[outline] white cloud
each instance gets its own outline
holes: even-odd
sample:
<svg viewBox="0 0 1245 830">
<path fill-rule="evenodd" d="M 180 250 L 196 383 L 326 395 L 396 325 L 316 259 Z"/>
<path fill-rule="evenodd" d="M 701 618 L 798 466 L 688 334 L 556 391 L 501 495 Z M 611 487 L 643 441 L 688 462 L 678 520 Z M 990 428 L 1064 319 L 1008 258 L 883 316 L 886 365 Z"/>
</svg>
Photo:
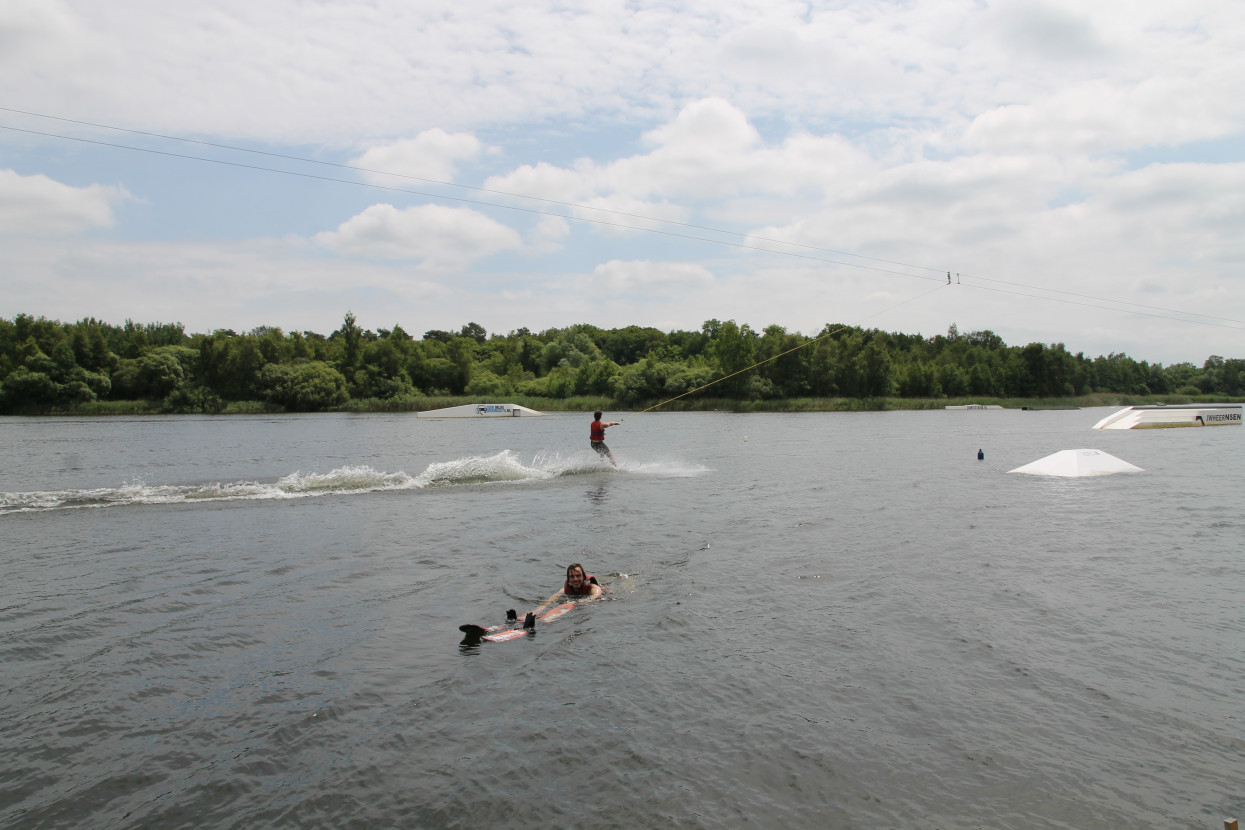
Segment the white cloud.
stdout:
<svg viewBox="0 0 1245 830">
<path fill-rule="evenodd" d="M 1180 4 L 1024 2 L 991 5 L 964 0 L 922 0 L 904 5 L 857 0 L 822 7 L 792 2 L 642 6 L 607 1 L 581 11 L 551 2 L 517 3 L 481 0 L 466 11 L 445 2 L 376 1 L 167 4 L 154 14 L 145 2 L 66 0 L 18 0 L 0 5 L 0 85 L 16 92 L 9 105 L 164 130 L 355 146 L 363 136 L 383 144 L 437 127 L 448 132 L 521 123 L 556 128 L 553 120 L 627 125 L 662 120 L 688 101 L 720 96 L 753 115 L 825 127 L 847 120 L 887 125 L 900 118 L 941 120 L 953 112 L 967 117 L 1106 78 L 1125 84 L 1166 76 L 1191 93 L 1202 82 L 1200 95 L 1240 113 L 1234 83 L 1242 61 L 1240 4 L 1201 0 Z"/>
<path fill-rule="evenodd" d="M 1240 230 L 1245 227 L 1245 162 L 1233 164 L 1180 164 L 1154 165 L 1104 180 L 1097 191 L 1072 218 L 1081 228 L 1084 250 L 1096 249 L 1127 268 L 1130 281 L 1168 272 L 1164 292 L 1183 294 L 1216 286 L 1221 289 L 1240 290 L 1239 276 L 1245 263 L 1245 251 L 1238 243 Z"/>
<path fill-rule="evenodd" d="M 388 326 L 399 320 L 413 329 L 437 327 L 440 315 L 430 311 L 457 294 L 458 289 L 441 281 L 441 276 L 402 265 L 354 260 L 345 265 L 333 258 L 316 256 L 303 239 L 257 240 L 239 243 L 217 240 L 207 243 L 180 241 L 171 243 L 82 240 L 71 246 L 52 247 L 18 239 L 5 247 L 15 278 L 5 283 L 5 307 L 66 321 L 92 316 L 118 325 L 127 319 L 184 323 L 191 332 L 206 332 L 220 327 L 243 331 L 262 325 L 280 326 L 288 331 L 312 330 L 327 335 L 339 325 L 346 310 L 353 309 L 372 326 Z"/>
<path fill-rule="evenodd" d="M 429 129 L 412 138 L 370 148 L 351 162 L 352 166 L 363 168 L 369 172 L 364 175 L 367 180 L 387 185 L 401 185 L 393 176 L 440 181 L 453 180 L 457 163 L 475 159 L 483 149 L 483 144 L 475 136 L 468 133 L 449 133 L 440 129 Z"/>
<path fill-rule="evenodd" d="M 558 205 L 494 194 L 469 195 L 557 215 L 523 216 L 514 228 L 458 204 L 413 206 L 392 192 L 383 206 L 307 180 L 289 188 L 272 174 L 245 178 L 246 193 L 273 197 L 260 210 L 228 189 L 249 174 L 161 160 L 0 130 L 1 197 L 0 273 L 13 274 L 0 314 L 126 304 L 122 317 L 174 317 L 177 307 L 219 312 L 201 325 L 232 325 L 229 308 L 251 311 L 277 301 L 319 321 L 318 296 L 339 323 L 343 306 L 388 311 L 424 301 L 437 319 L 402 324 L 413 331 L 478 320 L 490 328 L 541 327 L 581 321 L 695 326 L 710 317 L 808 329 L 828 320 L 856 320 L 926 288 L 909 278 L 572 221 L 574 217 L 702 235 L 655 220 L 706 226 L 1060 290 L 1115 295 L 1242 318 L 1240 163 L 1245 124 L 1245 4 L 1203 0 L 1180 3 L 936 0 L 810 4 L 788 0 L 638 4 L 609 0 L 582 10 L 545 0 L 522 4 L 483 0 L 468 8 L 442 0 L 164 4 L 117 0 L 14 0 L 0 5 L 0 81 L 6 106 L 361 166 L 563 202 Z M 1177 333 L 1166 322 L 1120 322 L 1097 310 L 965 290 L 911 303 L 870 324 L 929 331 L 990 327 L 1007 337 L 1059 340 L 1156 359 L 1189 349 L 1232 353 L 1240 331 Z M 116 134 L 4 112 L 0 124 L 116 141 Z M 153 209 L 127 211 L 121 225 L 114 214 L 127 192 L 141 193 Z M 1214 141 L 1217 164 L 1153 164 L 1148 158 L 1196 160 Z M 32 238 L 79 232 L 72 246 Z M 124 189 L 59 182 L 124 182 Z M 207 231 L 234 238 L 203 246 Z M 78 288 L 69 300 L 50 291 Z"/>
<path fill-rule="evenodd" d="M 686 105 L 673 121 L 649 132 L 644 137 L 645 141 L 670 153 L 686 156 L 698 152 L 732 154 L 745 151 L 761 142 L 759 134 L 748 121 L 746 115 L 722 98 L 709 98 Z"/>
<path fill-rule="evenodd" d="M 1083 60 L 1110 56 L 1110 51 L 1093 21 L 1082 7 L 1061 7 L 1056 3 L 1022 0 L 995 6 L 993 10 L 1003 42 L 1010 47 L 1048 61 Z"/>
<path fill-rule="evenodd" d="M 0 236 L 15 233 L 22 235 L 70 234 L 96 228 L 105 228 L 114 225 L 113 205 L 130 197 L 124 190 L 100 185 L 76 188 L 55 181 L 43 175 L 23 176 L 11 170 L 0 170 Z"/>
<path fill-rule="evenodd" d="M 669 123 L 646 133 L 643 139 L 653 150 L 602 165 L 583 158 L 570 168 L 560 168 L 546 163 L 521 167 L 506 175 L 491 177 L 485 186 L 496 191 L 525 194 L 632 215 L 614 218 L 587 211 L 579 215 L 642 226 L 634 217 L 648 217 L 667 221 L 687 222 L 690 204 L 709 205 L 720 217 L 737 208 L 723 201 L 732 197 L 770 195 L 789 198 L 800 192 L 849 187 L 877 167 L 867 154 L 838 135 L 816 136 L 805 133 L 794 133 L 777 146 L 767 146 L 741 110 L 720 98 L 691 102 Z"/>
<path fill-rule="evenodd" d="M 754 25 L 731 31 L 723 38 L 719 48 L 718 58 L 729 71 L 751 75 L 759 80 L 774 83 L 802 83 L 809 73 L 818 71 L 818 50 L 789 25 Z"/>
<path fill-rule="evenodd" d="M 698 264 L 675 262 L 629 261 L 613 260 L 596 266 L 593 276 L 602 284 L 613 291 L 626 292 L 640 290 L 665 294 L 673 294 L 686 287 L 702 287 L 714 284 L 713 274 L 706 268 Z"/>
<path fill-rule="evenodd" d="M 1196 78 L 1153 80 L 1127 87 L 1105 82 L 1087 83 L 1029 103 L 1003 106 L 987 110 L 976 117 L 964 136 L 965 148 L 1000 153 L 1095 154 L 1124 152 L 1154 146 L 1168 146 L 1221 137 L 1239 130 L 1242 112 L 1222 108 L 1217 95 L 1205 93 Z"/>
<path fill-rule="evenodd" d="M 420 259 L 447 265 L 463 265 L 505 250 L 519 250 L 522 246 L 521 239 L 515 231 L 473 210 L 432 205 L 398 209 L 388 204 L 376 204 L 341 224 L 336 231 L 318 233 L 314 240 L 325 248 L 354 257 L 389 259 Z"/>
<path fill-rule="evenodd" d="M 553 216 L 542 216 L 530 235 L 530 244 L 533 250 L 541 252 L 551 252 L 560 250 L 571 233 L 570 225 L 565 219 Z"/>
<path fill-rule="evenodd" d="M 48 54 L 62 54 L 87 45 L 92 39 L 82 18 L 70 9 L 70 5 L 58 0 L 8 0 L 0 8 L 0 71 L 19 71 L 26 61 Z"/>
</svg>

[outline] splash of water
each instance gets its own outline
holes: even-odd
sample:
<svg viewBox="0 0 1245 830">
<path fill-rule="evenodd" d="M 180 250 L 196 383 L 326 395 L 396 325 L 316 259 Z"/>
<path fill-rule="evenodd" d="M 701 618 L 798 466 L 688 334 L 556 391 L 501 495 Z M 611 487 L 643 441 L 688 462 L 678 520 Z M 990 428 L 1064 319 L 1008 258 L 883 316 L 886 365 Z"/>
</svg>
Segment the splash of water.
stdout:
<svg viewBox="0 0 1245 830">
<path fill-rule="evenodd" d="M 416 477 L 403 472 L 382 472 L 365 465 L 341 467 L 325 473 L 291 473 L 273 482 L 245 481 L 182 485 L 149 485 L 141 481 L 129 482 L 116 488 L 0 493 L 0 513 L 142 505 L 298 498 L 383 491 L 488 484 L 515 484 L 544 481 L 564 476 L 613 474 L 619 472 L 601 464 L 596 456 L 587 452 L 564 457 L 555 453 L 538 453 L 530 463 L 523 463 L 512 450 L 504 450 L 492 456 L 472 456 L 431 464 Z M 695 475 L 706 470 L 670 462 L 626 464 L 621 472 L 668 476 Z"/>
</svg>

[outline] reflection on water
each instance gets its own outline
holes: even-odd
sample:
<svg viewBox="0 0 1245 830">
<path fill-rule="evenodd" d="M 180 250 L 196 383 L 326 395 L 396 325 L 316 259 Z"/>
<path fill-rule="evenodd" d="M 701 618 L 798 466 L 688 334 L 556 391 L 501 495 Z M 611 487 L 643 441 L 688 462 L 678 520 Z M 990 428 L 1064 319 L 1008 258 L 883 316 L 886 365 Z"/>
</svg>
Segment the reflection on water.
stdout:
<svg viewBox="0 0 1245 830">
<path fill-rule="evenodd" d="M 586 499 L 596 505 L 604 505 L 607 499 L 608 486 L 604 481 L 588 488 L 586 492 Z"/>
</svg>

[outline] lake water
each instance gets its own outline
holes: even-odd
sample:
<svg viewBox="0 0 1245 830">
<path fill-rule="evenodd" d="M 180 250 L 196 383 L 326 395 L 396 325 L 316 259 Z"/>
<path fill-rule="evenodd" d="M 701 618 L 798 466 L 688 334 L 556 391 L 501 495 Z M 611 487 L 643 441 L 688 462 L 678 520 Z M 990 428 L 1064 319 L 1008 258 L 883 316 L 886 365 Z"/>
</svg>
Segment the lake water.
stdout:
<svg viewBox="0 0 1245 830">
<path fill-rule="evenodd" d="M 911 828 L 1216 828 L 1245 810 L 1245 429 L 1227 428 L 1108 432 L 1089 428 L 1111 410 L 830 414 L 629 413 L 607 436 L 623 468 L 616 472 L 587 448 L 588 414 L 478 421 L 417 419 L 410 414 L 0 420 L 0 827 Z M 520 639 L 497 644 L 463 639 L 460 623 L 496 624 L 552 594 L 567 563 L 580 560 L 611 592 Z M 1007 473 L 1058 449 L 1101 448 L 1145 471 L 1077 480 Z"/>
</svg>

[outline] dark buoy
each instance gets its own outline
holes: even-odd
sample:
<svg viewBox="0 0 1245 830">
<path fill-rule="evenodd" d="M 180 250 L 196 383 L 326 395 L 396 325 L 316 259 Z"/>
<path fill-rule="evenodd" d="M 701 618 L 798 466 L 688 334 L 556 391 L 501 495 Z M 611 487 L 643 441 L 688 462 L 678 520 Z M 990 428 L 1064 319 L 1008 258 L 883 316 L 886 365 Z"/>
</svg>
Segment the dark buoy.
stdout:
<svg viewBox="0 0 1245 830">
<path fill-rule="evenodd" d="M 522 628 L 526 629 L 530 629 L 534 630 L 535 626 L 535 616 L 533 612 L 528 612 L 524 620 Z"/>
<path fill-rule="evenodd" d="M 983 460 L 984 460 L 984 453 L 982 449 L 979 449 L 977 456 L 978 461 Z"/>
</svg>

